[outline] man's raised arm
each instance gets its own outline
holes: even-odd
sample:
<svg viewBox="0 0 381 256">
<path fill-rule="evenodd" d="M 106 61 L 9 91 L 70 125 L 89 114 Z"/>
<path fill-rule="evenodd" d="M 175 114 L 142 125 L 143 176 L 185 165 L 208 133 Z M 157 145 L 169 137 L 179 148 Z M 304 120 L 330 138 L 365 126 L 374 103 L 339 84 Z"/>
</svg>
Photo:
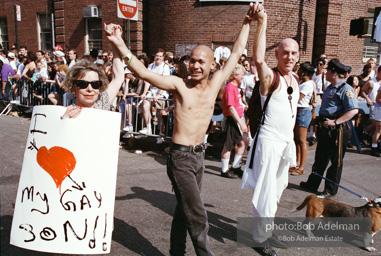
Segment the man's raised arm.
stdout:
<svg viewBox="0 0 381 256">
<path fill-rule="evenodd" d="M 266 45 L 266 39 L 267 19 L 267 15 L 264 9 L 256 13 L 254 17 L 258 22 L 257 30 L 255 36 L 253 44 L 253 58 L 256 67 L 258 71 L 258 76 L 261 83 L 261 93 L 266 95 L 271 84 L 273 78 L 273 74 L 271 70 L 267 65 L 265 61 Z"/>
<path fill-rule="evenodd" d="M 177 80 L 181 80 L 180 78 L 173 76 L 162 76 L 155 73 L 147 69 L 131 52 L 127 47 L 122 38 L 122 37 L 114 33 L 114 29 L 120 29 L 120 26 L 115 24 L 107 24 L 109 25 L 104 24 L 104 28 L 108 38 L 114 45 L 119 52 L 122 59 L 124 59 L 125 63 L 132 72 L 142 79 L 154 85 L 163 90 L 172 91 L 177 90 L 175 85 Z"/>
</svg>

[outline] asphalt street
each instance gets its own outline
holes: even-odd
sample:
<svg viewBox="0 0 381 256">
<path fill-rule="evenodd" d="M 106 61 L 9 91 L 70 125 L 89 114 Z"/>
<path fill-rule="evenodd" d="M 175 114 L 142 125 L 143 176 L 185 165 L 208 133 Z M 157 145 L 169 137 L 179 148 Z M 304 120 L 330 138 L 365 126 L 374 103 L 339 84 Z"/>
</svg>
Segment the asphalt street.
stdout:
<svg viewBox="0 0 381 256">
<path fill-rule="evenodd" d="M 114 229 L 110 255 L 143 255 L 150 256 L 169 255 L 169 236 L 172 217 L 176 202 L 166 171 L 166 161 L 165 144 L 161 149 L 145 147 L 142 154 L 136 154 L 133 148 L 128 150 L 121 148 L 119 152 L 118 174 L 116 191 L 114 221 Z M 211 247 L 216 255 L 258 255 L 254 250 L 248 247 L 237 247 L 237 217 L 252 217 L 252 208 L 251 203 L 252 191 L 239 189 L 241 179 L 228 179 L 220 177 L 220 160 L 217 156 L 220 152 L 210 152 L 211 147 L 205 161 L 205 172 L 202 190 L 203 199 L 208 213 L 210 228 L 209 232 Z M 16 195 L 30 121 L 26 118 L 6 116 L 0 116 L 0 176 L 1 255 L 52 255 L 18 248 L 9 244 L 9 239 Z M 353 150 L 348 151 L 344 160 L 344 167 L 341 184 L 359 194 L 369 198 L 375 198 L 381 195 L 380 181 L 381 159 L 369 156 L 369 148 L 365 148 L 363 155 Z M 288 217 L 304 217 L 305 210 L 294 213 L 289 211 L 299 205 L 309 193 L 299 188 L 299 182 L 307 179 L 307 174 L 289 177 L 289 186 L 284 192 L 278 208 L 277 216 Z M 278 255 L 346 255 L 381 255 L 380 251 L 371 253 L 359 247 L 295 247 L 286 249 L 276 249 Z M 339 188 L 339 193 L 332 199 L 354 206 L 362 206 L 365 201 Z M 309 150 L 307 159 L 306 168 L 310 170 L 314 160 L 314 150 Z M 188 236 L 187 249 L 187 255 L 195 255 L 191 242 Z M 375 237 L 375 247 L 381 251 L 380 233 Z M 324 187 L 322 183 L 320 190 Z"/>
</svg>

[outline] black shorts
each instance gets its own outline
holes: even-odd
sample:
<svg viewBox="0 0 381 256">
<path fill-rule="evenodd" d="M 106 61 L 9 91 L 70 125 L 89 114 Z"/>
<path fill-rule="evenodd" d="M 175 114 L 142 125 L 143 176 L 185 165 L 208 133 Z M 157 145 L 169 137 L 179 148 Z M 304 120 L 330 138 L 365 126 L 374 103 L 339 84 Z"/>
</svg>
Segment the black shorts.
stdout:
<svg viewBox="0 0 381 256">
<path fill-rule="evenodd" d="M 228 150 L 228 151 L 232 151 L 234 149 L 235 145 L 237 145 L 243 140 L 242 133 L 237 123 L 232 116 L 228 116 L 226 119 L 225 126 L 225 130 L 226 136 L 225 145 Z"/>
</svg>

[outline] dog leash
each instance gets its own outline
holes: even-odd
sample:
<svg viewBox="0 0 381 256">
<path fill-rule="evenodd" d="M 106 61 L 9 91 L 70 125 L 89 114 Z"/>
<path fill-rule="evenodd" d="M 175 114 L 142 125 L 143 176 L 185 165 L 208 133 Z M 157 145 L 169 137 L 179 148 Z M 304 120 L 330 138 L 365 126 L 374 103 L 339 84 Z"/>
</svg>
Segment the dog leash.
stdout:
<svg viewBox="0 0 381 256">
<path fill-rule="evenodd" d="M 365 201 L 370 202 L 370 199 L 367 198 L 361 195 L 356 193 L 349 189 L 341 185 L 340 185 L 333 181 L 313 171 L 310 172 L 328 181 L 345 190 L 348 192 L 352 193 L 353 194 L 362 199 L 367 200 Z"/>
</svg>

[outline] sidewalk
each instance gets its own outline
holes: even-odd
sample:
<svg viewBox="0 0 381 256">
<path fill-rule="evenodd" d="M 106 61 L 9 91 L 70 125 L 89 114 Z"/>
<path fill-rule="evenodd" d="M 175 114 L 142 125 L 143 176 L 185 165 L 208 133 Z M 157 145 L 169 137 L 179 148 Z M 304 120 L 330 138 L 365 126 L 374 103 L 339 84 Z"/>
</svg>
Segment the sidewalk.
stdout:
<svg viewBox="0 0 381 256">
<path fill-rule="evenodd" d="M 134 148 L 120 149 L 114 221 L 114 229 L 110 255 L 144 255 L 148 256 L 169 255 L 169 236 L 171 223 L 176 201 L 166 171 L 166 155 L 165 151 L 169 144 L 164 144 L 159 152 L 154 145 L 155 151 L 143 149 L 143 154 L 135 154 Z M 205 162 L 205 173 L 202 194 L 208 214 L 210 227 L 209 233 L 211 246 L 216 255 L 258 255 L 253 249 L 242 247 L 238 248 L 236 244 L 236 225 L 237 217 L 252 217 L 251 201 L 252 191 L 239 189 L 240 179 L 228 179 L 220 177 L 220 160 L 217 148 L 213 152 L 210 146 Z M 9 235 L 18 184 L 29 125 L 29 119 L 3 116 L 0 119 L 0 175 L 1 255 L 49 255 L 21 249 L 9 245 Z M 352 150 L 346 154 L 344 161 L 344 168 L 341 185 L 369 198 L 374 198 L 381 195 L 379 177 L 381 159 L 373 157 L 368 154 L 359 154 Z M 301 217 L 305 215 L 305 210 L 295 213 L 289 211 L 299 205 L 309 193 L 299 189 L 299 182 L 307 179 L 307 175 L 289 177 L 289 186 L 284 192 L 278 210 L 277 216 L 292 217 Z M 349 247 L 342 248 L 302 248 L 276 249 L 278 255 L 340 255 L 344 256 L 357 255 L 379 255 L 380 253 L 370 253 L 361 248 Z M 339 188 L 339 194 L 332 199 L 351 205 L 356 206 L 364 205 L 364 201 Z M 306 169 L 310 170 L 314 160 L 314 151 L 310 149 L 307 159 Z M 195 255 L 192 245 L 188 237 L 187 248 L 187 255 Z M 375 236 L 375 247 L 381 250 L 380 233 Z"/>
</svg>

